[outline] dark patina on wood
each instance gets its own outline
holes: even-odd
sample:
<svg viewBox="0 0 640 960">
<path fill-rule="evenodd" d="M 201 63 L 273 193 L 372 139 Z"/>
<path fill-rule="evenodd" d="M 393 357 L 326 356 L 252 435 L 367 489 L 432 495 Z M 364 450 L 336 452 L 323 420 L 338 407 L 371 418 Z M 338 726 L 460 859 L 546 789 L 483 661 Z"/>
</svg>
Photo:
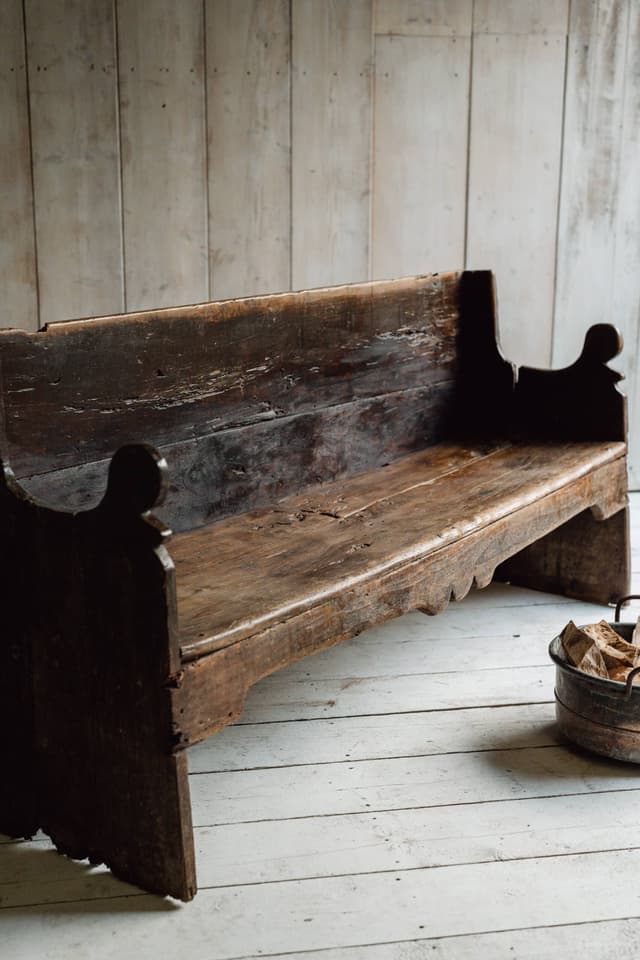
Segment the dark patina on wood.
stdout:
<svg viewBox="0 0 640 960">
<path fill-rule="evenodd" d="M 7 632 L 0 646 L 0 736 L 9 771 L 0 795 L 0 830 L 27 837 L 41 826 L 68 855 L 105 862 L 120 876 L 153 891 L 188 899 L 196 892 L 185 748 L 237 718 L 251 684 L 287 663 L 357 634 L 367 627 L 417 607 L 432 613 L 497 577 L 594 601 L 626 591 L 628 576 L 624 400 L 606 363 L 621 346 L 613 328 L 600 325 L 589 332 L 582 357 L 565 371 L 516 370 L 502 355 L 497 342 L 493 277 L 489 272 L 464 272 L 371 283 L 57 324 L 36 334 L 0 331 L 4 435 L 0 498 L 6 545 L 1 579 Z"/>
<path fill-rule="evenodd" d="M 11 756 L 21 775 L 3 783 L 1 829 L 13 835 L 31 836 L 39 827 L 51 836 L 59 850 L 73 857 L 107 863 L 115 874 L 127 880 L 133 877 L 148 890 L 189 900 L 196 890 L 186 759 L 172 754 L 172 705 L 166 679 L 179 669 L 174 570 L 162 540 L 168 532 L 146 512 L 161 498 L 166 479 L 166 463 L 146 446 L 124 446 L 112 458 L 106 495 L 96 509 L 75 515 L 54 512 L 26 496 L 6 467 L 0 477 L 3 518 L 9 518 L 9 546 L 2 569 L 3 609 L 9 621 L 9 650 L 2 649 L 2 720 Z M 21 715 L 12 710 L 12 683 L 18 683 Z M 12 753 L 14 730 L 20 736 Z"/>
</svg>

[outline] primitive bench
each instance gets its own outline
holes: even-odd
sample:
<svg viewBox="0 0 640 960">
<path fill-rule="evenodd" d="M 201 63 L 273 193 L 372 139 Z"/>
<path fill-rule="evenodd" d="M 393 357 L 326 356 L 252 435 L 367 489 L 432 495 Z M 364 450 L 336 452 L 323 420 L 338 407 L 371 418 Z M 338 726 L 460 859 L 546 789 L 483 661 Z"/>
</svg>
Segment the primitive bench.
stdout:
<svg viewBox="0 0 640 960">
<path fill-rule="evenodd" d="M 34 334 L 9 329 L 0 333 L 4 435 L 0 498 L 4 547 L 1 583 L 4 629 L 0 649 L 0 738 L 5 771 L 0 799 L 0 830 L 20 838 L 42 828 L 65 854 L 108 864 L 114 873 L 151 891 L 190 900 L 196 889 L 185 749 L 238 718 L 250 685 L 278 668 L 415 607 L 433 614 L 494 578 L 600 603 L 628 592 L 629 564 L 626 499 L 625 402 L 608 362 L 622 348 L 618 333 L 608 324 L 591 327 L 578 362 L 562 371 L 517 370 L 502 357 L 496 341 L 493 278 L 489 272 L 462 272 L 348 286 L 53 324 Z"/>
</svg>

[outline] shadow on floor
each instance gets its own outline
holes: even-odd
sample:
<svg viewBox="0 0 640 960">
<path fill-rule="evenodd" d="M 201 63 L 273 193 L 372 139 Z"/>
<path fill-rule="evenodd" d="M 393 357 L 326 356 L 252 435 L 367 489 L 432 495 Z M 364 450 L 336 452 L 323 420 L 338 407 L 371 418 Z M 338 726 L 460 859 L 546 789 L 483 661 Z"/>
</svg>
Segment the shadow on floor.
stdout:
<svg viewBox="0 0 640 960">
<path fill-rule="evenodd" d="M 531 742 L 531 732 L 496 738 L 493 750 L 481 754 L 483 762 L 494 769 L 511 774 L 520 781 L 551 781 L 562 784 L 568 792 L 598 791 L 640 788 L 640 766 L 596 755 L 573 745 L 562 736 L 552 722 L 536 728 L 542 738 L 551 741 L 547 746 L 528 747 L 527 742 Z"/>
<path fill-rule="evenodd" d="M 86 861 L 75 861 L 57 853 L 46 838 L 29 841 L 15 841 L 0 835 L 0 926 L 3 911 L 10 910 L 12 917 L 21 912 L 63 915 L 95 913 L 100 914 L 143 912 L 163 912 L 180 909 L 176 902 L 149 894 L 116 878 L 103 866 L 93 866 Z"/>
</svg>

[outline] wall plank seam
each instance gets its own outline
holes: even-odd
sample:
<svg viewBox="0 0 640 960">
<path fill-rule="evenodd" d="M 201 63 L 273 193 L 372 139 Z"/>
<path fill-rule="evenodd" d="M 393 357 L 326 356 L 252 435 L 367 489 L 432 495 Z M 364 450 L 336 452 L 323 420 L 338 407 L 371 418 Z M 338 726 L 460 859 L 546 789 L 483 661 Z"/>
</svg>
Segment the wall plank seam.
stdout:
<svg viewBox="0 0 640 960">
<path fill-rule="evenodd" d="M 553 345 L 556 334 L 557 315 L 556 311 L 559 259 L 560 237 L 560 208 L 562 196 L 562 185 L 565 145 L 565 131 L 567 96 L 567 87 L 569 56 L 569 36 L 568 31 L 565 37 L 565 53 L 564 74 L 562 96 L 562 111 L 560 157 L 558 170 L 555 236 L 555 248 L 552 297 L 551 334 L 548 353 L 547 364 L 551 368 L 553 356 Z M 569 14 L 572 0 L 569 0 Z"/>
<path fill-rule="evenodd" d="M 467 118 L 466 169 L 464 210 L 464 233 L 463 266 L 467 269 L 468 261 L 469 231 L 469 209 L 470 187 L 471 155 L 471 141 L 473 94 L 474 47 L 475 33 L 473 27 L 475 20 L 475 0 L 471 2 L 471 21 L 472 27 L 471 31 L 469 55 L 468 100 Z"/>
<path fill-rule="evenodd" d="M 368 226 L 367 279 L 373 279 L 374 212 L 375 155 L 375 124 L 376 120 L 375 101 L 375 77 L 376 21 L 375 0 L 370 0 L 371 5 L 370 22 L 371 26 L 370 41 L 370 75 L 369 98 L 370 109 L 369 132 L 369 171 L 368 187 L 369 191 Z"/>
<path fill-rule="evenodd" d="M 118 179 L 120 222 L 120 234 L 122 303 L 125 312 L 128 308 L 127 276 L 126 267 L 126 246 L 123 183 L 122 123 L 120 100 L 120 39 L 118 15 L 118 0 L 112 0 L 112 13 L 114 25 L 115 49 L 115 99 L 117 150 L 118 162 Z"/>
<path fill-rule="evenodd" d="M 206 296 L 209 301 L 212 297 L 211 266 L 211 228 L 209 212 L 211 208 L 210 200 L 211 184 L 211 169 L 209 159 L 209 108 L 208 85 L 208 48 L 207 13 L 206 0 L 201 0 L 201 14 L 203 45 L 203 131 L 205 175 L 204 180 L 204 188 L 205 192 L 204 201 L 206 213 L 204 227 L 206 262 L 205 278 L 206 282 Z"/>
<path fill-rule="evenodd" d="M 35 197 L 34 162 L 33 152 L 32 119 L 30 88 L 29 63 L 27 44 L 27 27 L 26 0 L 21 0 L 23 36 L 23 46 L 25 70 L 26 104 L 28 138 L 29 150 L 29 174 L 31 194 L 31 205 L 33 240 L 34 273 L 37 327 L 40 328 L 41 324 L 40 282 L 39 275 L 37 219 Z"/>
<path fill-rule="evenodd" d="M 289 206 L 289 238 L 288 281 L 289 289 L 293 288 L 293 241 L 294 229 L 293 224 L 294 210 L 293 187 L 293 169 L 294 159 L 293 152 L 294 124 L 293 109 L 293 0 L 288 0 L 289 57 L 288 68 L 288 87 L 289 105 L 288 116 L 289 138 L 289 194 L 288 198 Z"/>
<path fill-rule="evenodd" d="M 637 308 L 635 312 L 635 334 L 632 352 L 630 343 L 625 343 L 627 352 L 626 377 L 620 388 L 627 394 L 629 426 L 636 421 L 634 416 L 638 411 L 638 400 L 640 393 L 637 369 L 635 376 L 631 376 L 637 363 L 640 347 L 640 284 L 636 284 Z M 627 0 L 625 59 L 625 68 L 622 94 L 623 106 L 623 124 L 620 134 L 623 143 L 618 155 L 618 163 L 617 180 L 618 184 L 622 183 L 624 141 L 626 133 L 625 127 L 628 119 L 625 109 L 633 77 L 633 54 L 640 56 L 640 51 L 632 51 L 632 0 Z M 619 245 L 621 228 L 617 222 L 613 240 L 614 245 L 611 295 L 612 319 L 614 324 L 623 325 L 623 319 L 616 317 L 616 295 L 615 284 L 618 277 L 618 260 L 620 253 Z M 640 465 L 636 451 L 636 433 L 630 431 L 630 453 L 628 464 L 630 485 L 637 490 L 640 486 Z M 623 336 L 629 334 L 624 323 Z M 640 272 L 640 263 L 637 270 Z M 640 203 L 638 212 L 640 216 Z"/>
</svg>

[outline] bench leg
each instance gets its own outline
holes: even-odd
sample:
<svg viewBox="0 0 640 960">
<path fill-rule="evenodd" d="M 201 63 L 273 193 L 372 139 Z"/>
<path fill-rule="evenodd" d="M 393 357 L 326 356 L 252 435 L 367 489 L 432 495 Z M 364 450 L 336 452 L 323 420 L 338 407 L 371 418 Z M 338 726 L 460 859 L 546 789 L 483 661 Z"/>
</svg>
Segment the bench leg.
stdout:
<svg viewBox="0 0 640 960">
<path fill-rule="evenodd" d="M 56 513 L 32 500 L 0 462 L 0 513 L 4 540 L 0 563 L 0 754 L 3 764 L 0 780 L 0 830 L 18 837 L 32 835 L 39 827 L 50 836 L 59 851 L 72 857 L 106 864 L 116 876 L 152 892 L 189 901 L 196 892 L 193 841 L 186 758 L 175 754 L 175 728 L 170 689 L 181 663 L 178 644 L 174 568 L 163 544 L 166 531 L 146 513 L 163 488 L 166 465 L 150 447 L 123 447 L 112 460 L 107 491 L 99 508 L 82 513 Z"/>
<path fill-rule="evenodd" d="M 189 900 L 196 892 L 194 856 L 186 754 L 174 754 L 174 729 L 170 687 L 175 645 L 170 627 L 173 617 L 170 578 L 174 575 L 160 553 L 141 546 L 124 553 L 96 551 L 93 556 L 81 548 L 94 539 L 89 527 L 79 546 L 70 535 L 66 554 L 46 551 L 55 538 L 39 534 L 30 557 L 42 557 L 42 570 L 29 570 L 29 577 L 10 573 L 27 569 L 26 565 L 5 566 L 5 579 L 0 578 L 5 622 L 0 638 L 0 751 L 3 767 L 0 782 L 0 832 L 16 837 L 30 837 L 40 828 L 49 835 L 59 851 L 73 858 L 106 864 L 116 876 L 153 893 Z M 24 539 L 38 535 L 23 525 Z"/>
<path fill-rule="evenodd" d="M 166 681 L 162 623 L 136 624 L 137 633 L 123 629 L 123 619 L 117 616 L 118 599 L 111 594 L 112 608 L 95 606 L 96 623 L 85 620 L 82 609 L 68 629 L 51 617 L 52 629 L 27 630 L 0 638 L 0 747 L 3 768 L 0 786 L 0 832 L 16 838 L 29 838 L 42 828 L 62 854 L 107 865 L 115 875 L 150 892 L 188 900 L 196 894 L 195 871 L 186 754 L 173 754 L 171 715 Z"/>
<path fill-rule="evenodd" d="M 0 638 L 0 748 L 2 759 L 2 776 L 0 780 L 0 832 L 16 838 L 30 838 L 37 832 L 39 825 L 36 805 L 37 789 L 34 756 L 32 685 L 29 647 L 11 631 L 4 638 Z"/>
<path fill-rule="evenodd" d="M 173 728 L 169 683 L 174 644 L 170 634 L 172 594 L 168 588 L 173 569 L 164 565 L 163 555 L 132 544 L 127 554 L 100 554 L 94 564 L 85 555 L 75 583 L 67 579 L 64 604 L 58 599 L 46 621 L 56 629 L 41 624 L 33 654 L 35 748 L 43 802 L 39 817 L 42 827 L 62 853 L 107 865 L 115 875 L 154 893 L 190 900 L 195 893 L 195 870 L 186 756 L 173 754 Z"/>
<path fill-rule="evenodd" d="M 592 510 L 585 511 L 507 560 L 496 569 L 494 579 L 524 587 L 558 594 L 588 602 L 607 604 L 628 593 L 630 588 L 630 559 L 628 513 L 626 507 L 605 519 L 597 519 Z"/>
</svg>

